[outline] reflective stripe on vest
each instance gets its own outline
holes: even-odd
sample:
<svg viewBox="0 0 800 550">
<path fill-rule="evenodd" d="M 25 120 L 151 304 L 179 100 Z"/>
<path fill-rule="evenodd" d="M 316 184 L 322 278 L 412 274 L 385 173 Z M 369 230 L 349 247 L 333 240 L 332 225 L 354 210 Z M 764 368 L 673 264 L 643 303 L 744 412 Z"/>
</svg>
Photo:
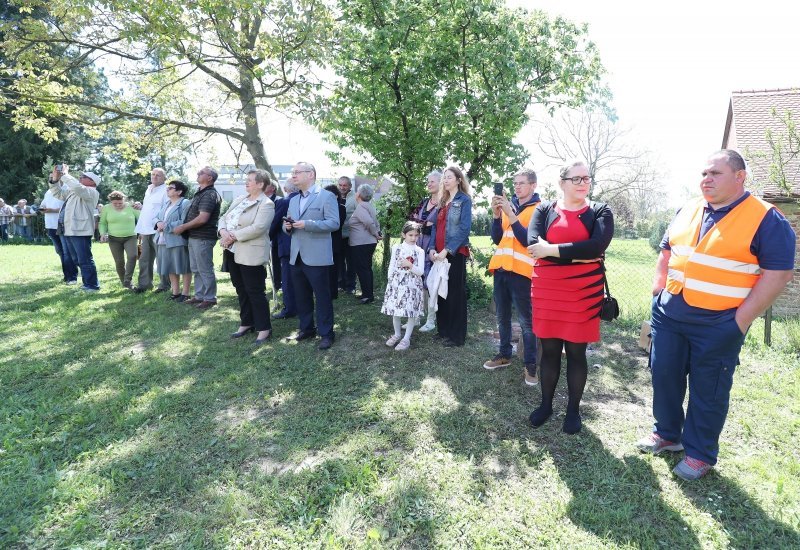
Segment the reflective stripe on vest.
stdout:
<svg viewBox="0 0 800 550">
<path fill-rule="evenodd" d="M 506 271 L 512 272 L 531 278 L 534 261 L 527 252 L 527 247 L 522 245 L 515 237 L 507 216 L 503 212 L 502 217 L 503 236 L 491 259 L 488 268 L 491 273 L 500 268 Z M 538 202 L 521 210 L 517 215 L 520 224 L 524 227 L 528 227 Z"/>
<path fill-rule="evenodd" d="M 687 204 L 675 218 L 669 228 L 671 254 L 668 266 L 666 290 L 674 295 L 682 292 L 686 303 L 693 306 L 716 311 L 739 307 L 761 276 L 757 258 L 750 251 L 750 245 L 764 217 L 773 206 L 751 195 L 712 226 L 698 243 L 698 238 L 706 202 L 701 200 Z"/>
</svg>

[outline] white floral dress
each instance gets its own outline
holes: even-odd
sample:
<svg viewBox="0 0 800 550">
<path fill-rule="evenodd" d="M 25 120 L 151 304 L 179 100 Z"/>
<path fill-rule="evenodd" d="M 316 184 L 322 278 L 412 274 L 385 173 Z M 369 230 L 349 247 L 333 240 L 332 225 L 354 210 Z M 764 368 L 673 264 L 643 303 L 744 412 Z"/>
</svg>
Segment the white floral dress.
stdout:
<svg viewBox="0 0 800 550">
<path fill-rule="evenodd" d="M 423 294 L 424 252 L 419 246 L 402 243 L 393 245 L 387 283 L 383 304 L 381 312 L 387 315 L 403 317 L 420 317 L 424 312 Z M 410 269 L 400 267 L 399 262 L 404 259 L 411 259 L 414 266 Z"/>
</svg>

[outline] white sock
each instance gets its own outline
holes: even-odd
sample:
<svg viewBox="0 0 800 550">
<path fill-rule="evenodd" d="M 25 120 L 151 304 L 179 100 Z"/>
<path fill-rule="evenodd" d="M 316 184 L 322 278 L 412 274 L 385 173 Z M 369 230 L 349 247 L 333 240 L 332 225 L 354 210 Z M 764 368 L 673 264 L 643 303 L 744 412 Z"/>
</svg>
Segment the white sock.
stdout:
<svg viewBox="0 0 800 550">
<path fill-rule="evenodd" d="M 392 318 L 393 320 L 394 334 L 397 338 L 401 337 L 401 328 L 402 318 L 399 316 L 393 316 Z"/>
<path fill-rule="evenodd" d="M 416 318 L 409 318 L 406 327 L 404 339 L 410 341 L 411 335 L 413 332 L 414 328 L 416 324 Z"/>
</svg>

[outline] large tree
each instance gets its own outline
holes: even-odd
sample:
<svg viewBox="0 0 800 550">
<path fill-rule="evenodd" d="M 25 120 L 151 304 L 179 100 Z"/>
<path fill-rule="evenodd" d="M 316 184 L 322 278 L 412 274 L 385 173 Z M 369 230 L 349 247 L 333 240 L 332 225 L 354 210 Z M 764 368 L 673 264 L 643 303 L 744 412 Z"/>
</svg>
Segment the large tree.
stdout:
<svg viewBox="0 0 800 550">
<path fill-rule="evenodd" d="M 603 71 L 595 47 L 586 37 L 586 29 L 561 18 L 550 19 L 544 13 L 508 9 L 495 0 L 341 0 L 342 20 L 334 66 L 340 81 L 322 107 L 319 128 L 335 144 L 366 159 L 362 168 L 374 176 L 390 175 L 398 183 L 393 193 L 395 218 L 403 217 L 423 192 L 423 178 L 429 170 L 441 167 L 450 159 L 466 166 L 469 177 L 481 187 L 489 182 L 492 174 L 507 174 L 522 164 L 526 152 L 512 140 L 528 119 L 528 108 L 535 103 L 550 106 L 579 104 L 600 91 L 598 80 Z"/>
<path fill-rule="evenodd" d="M 272 172 L 259 127 L 259 111 L 264 108 L 303 107 L 318 85 L 310 68 L 324 58 L 330 21 L 326 7 L 320 0 L 147 0 L 12 0 L 25 13 L 44 12 L 45 17 L 29 17 L 13 24 L 4 24 L 4 49 L 12 60 L 18 77 L 11 88 L 3 91 L 3 100 L 12 105 L 16 126 L 29 128 L 48 139 L 56 138 L 51 129 L 53 119 L 72 121 L 90 129 L 127 121 L 149 125 L 148 133 L 154 141 L 178 131 L 191 131 L 202 137 L 219 135 L 246 149 L 257 166 Z M 93 68 L 100 65 L 120 91 L 110 100 L 87 95 L 67 77 L 68 71 Z M 65 67 L 51 54 L 54 45 L 71 53 L 71 64 Z"/>
</svg>

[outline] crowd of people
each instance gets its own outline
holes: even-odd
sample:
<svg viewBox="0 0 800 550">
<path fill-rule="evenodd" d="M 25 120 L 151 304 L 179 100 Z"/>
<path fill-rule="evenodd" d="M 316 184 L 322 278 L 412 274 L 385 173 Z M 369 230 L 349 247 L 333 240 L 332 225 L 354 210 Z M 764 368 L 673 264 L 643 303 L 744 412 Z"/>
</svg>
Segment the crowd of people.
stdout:
<svg viewBox="0 0 800 550">
<path fill-rule="evenodd" d="M 223 271 L 228 271 L 238 297 L 239 325 L 230 338 L 239 339 L 254 333 L 257 347 L 272 336 L 272 321 L 298 317 L 297 342 L 319 337 L 318 349 L 330 349 L 335 341 L 333 301 L 340 291 L 353 295 L 358 280 L 362 305 L 374 303 L 373 256 L 378 242 L 384 238 L 373 203 L 374 189 L 366 183 L 355 189 L 349 177 L 339 178 L 338 185 L 321 188 L 313 164 L 298 162 L 278 199 L 275 184 L 264 170 L 248 171 L 245 190 L 221 216 L 222 199 L 214 187 L 218 172 L 207 166 L 197 173 L 198 190 L 190 200 L 187 185 L 176 179 L 165 185 L 166 173 L 157 167 L 140 206 L 130 207 L 122 193 L 113 191 L 98 223 L 102 241 L 109 244 L 121 284 L 137 293 L 170 291 L 170 299 L 204 310 L 218 304 L 213 250 L 218 242 L 223 250 Z M 673 472 L 684 480 L 700 479 L 714 466 L 739 352 L 750 324 L 774 301 L 791 278 L 794 265 L 795 234 L 779 210 L 745 191 L 746 168 L 741 156 L 731 149 L 714 152 L 702 173 L 701 196 L 678 211 L 662 240 L 653 291 L 651 361 L 655 430 L 636 444 L 642 452 L 686 451 Z M 561 431 L 574 435 L 582 430 L 580 407 L 587 380 L 587 344 L 600 341 L 600 314 L 605 295 L 605 254 L 614 234 L 614 215 L 607 204 L 590 200 L 592 178 L 586 162 L 567 163 L 559 172 L 560 199 L 543 201 L 537 193 L 537 174 L 526 168 L 514 174 L 512 195 L 499 186 L 491 200 L 493 253 L 489 266 L 500 341 L 497 354 L 482 365 L 487 370 L 503 369 L 512 363 L 512 312 L 515 308 L 521 331 L 524 385 L 541 387 L 541 400 L 528 419 L 535 429 L 552 417 L 554 397 L 565 354 L 568 398 Z M 468 328 L 466 284 L 473 210 L 471 187 L 464 172 L 455 165 L 427 175 L 427 194 L 403 226 L 399 242 L 392 247 L 381 312 L 391 317 L 392 334 L 385 343 L 400 352 L 410 349 L 414 329 L 427 314 L 421 332 L 433 332 L 442 347 L 464 347 Z M 84 171 L 76 181 L 64 165 L 54 168 L 43 209 L 67 284 L 75 283 L 80 270 L 83 291 L 94 292 L 100 288 L 91 248 L 99 175 Z M 282 289 L 282 308 L 272 316 L 265 287 L 269 268 L 275 289 Z M 135 265 L 140 268 L 136 286 L 132 285 Z M 682 406 L 688 386 L 690 394 L 686 412 Z M 160 282 L 155 286 L 154 262 Z"/>
</svg>

